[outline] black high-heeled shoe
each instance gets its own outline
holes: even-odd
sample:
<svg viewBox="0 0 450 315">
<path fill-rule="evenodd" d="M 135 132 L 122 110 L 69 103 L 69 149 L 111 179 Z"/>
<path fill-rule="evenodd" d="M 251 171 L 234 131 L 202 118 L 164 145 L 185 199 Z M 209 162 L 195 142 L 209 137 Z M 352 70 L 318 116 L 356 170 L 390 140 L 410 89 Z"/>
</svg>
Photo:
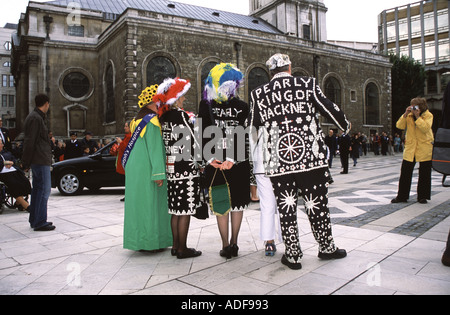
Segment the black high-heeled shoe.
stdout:
<svg viewBox="0 0 450 315">
<path fill-rule="evenodd" d="M 202 252 L 200 251 L 198 251 L 192 248 L 189 248 L 182 252 L 177 251 L 177 258 L 180 259 L 194 258 L 202 255 Z"/>
<path fill-rule="evenodd" d="M 226 259 L 231 259 L 232 256 L 231 251 L 231 246 L 228 246 L 226 247 L 221 250 L 220 251 L 220 256 L 223 257 L 228 258 Z"/>
<path fill-rule="evenodd" d="M 238 255 L 239 248 L 237 244 L 232 244 L 231 246 L 230 244 L 231 250 L 231 254 L 233 257 L 237 257 Z"/>
</svg>

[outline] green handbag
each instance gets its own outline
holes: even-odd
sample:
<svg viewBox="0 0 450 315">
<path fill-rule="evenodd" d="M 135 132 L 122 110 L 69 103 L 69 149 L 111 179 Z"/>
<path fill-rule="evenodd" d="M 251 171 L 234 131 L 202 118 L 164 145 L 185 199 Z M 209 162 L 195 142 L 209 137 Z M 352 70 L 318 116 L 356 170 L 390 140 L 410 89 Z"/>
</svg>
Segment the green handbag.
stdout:
<svg viewBox="0 0 450 315">
<path fill-rule="evenodd" d="M 211 210 L 214 214 L 219 216 L 223 216 L 227 214 L 231 211 L 231 202 L 229 185 L 226 178 L 222 170 L 222 172 L 226 183 L 222 185 L 211 186 L 214 181 L 215 177 L 217 173 L 217 168 L 213 178 L 213 179 L 209 188 L 209 201 Z"/>
</svg>

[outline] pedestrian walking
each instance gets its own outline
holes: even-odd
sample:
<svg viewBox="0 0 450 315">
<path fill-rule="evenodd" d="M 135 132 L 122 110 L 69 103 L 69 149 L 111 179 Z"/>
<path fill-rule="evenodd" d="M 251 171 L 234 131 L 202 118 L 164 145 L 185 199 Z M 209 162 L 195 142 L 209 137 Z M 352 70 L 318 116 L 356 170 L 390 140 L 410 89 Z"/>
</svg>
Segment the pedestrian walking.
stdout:
<svg viewBox="0 0 450 315">
<path fill-rule="evenodd" d="M 340 174 L 348 174 L 349 156 L 351 148 L 351 140 L 350 136 L 346 133 L 341 131 L 340 134 L 338 141 L 340 155 L 341 165 L 343 169 Z"/>
<path fill-rule="evenodd" d="M 392 135 L 389 135 L 388 138 L 388 151 L 389 155 L 393 156 L 394 154 L 394 139 Z"/>
<path fill-rule="evenodd" d="M 398 120 L 396 125 L 399 130 L 406 130 L 406 138 L 398 190 L 396 198 L 392 199 L 392 203 L 406 202 L 409 200 L 413 170 L 416 162 L 420 162 L 419 173 L 419 179 L 417 189 L 417 201 L 424 204 L 431 199 L 431 179 L 432 157 L 433 145 L 434 137 L 432 129 L 433 121 L 433 115 L 429 112 L 426 100 L 425 98 L 414 98 L 402 116 Z"/>
<path fill-rule="evenodd" d="M 300 269 L 303 254 L 300 246 L 297 219 L 297 207 L 298 191 L 300 190 L 315 239 L 319 244 L 319 259 L 334 259 L 346 257 L 346 250 L 336 248 L 332 234 L 330 215 L 328 204 L 328 164 L 326 158 L 326 148 L 317 113 L 320 113 L 334 122 L 339 129 L 349 132 L 350 124 L 338 106 L 326 98 L 317 84 L 315 78 L 305 77 L 292 77 L 291 72 L 291 62 L 288 55 L 276 54 L 269 59 L 266 63 L 271 73 L 272 78 L 270 83 L 259 87 L 251 92 L 251 100 L 250 127 L 262 128 L 265 135 L 263 144 L 267 158 L 265 165 L 266 176 L 270 177 L 276 198 L 280 218 L 285 249 L 281 262 L 292 269 Z"/>
<path fill-rule="evenodd" d="M 363 132 L 361 135 L 361 141 L 362 151 L 365 157 L 367 154 L 367 145 L 368 145 L 367 141 L 367 137 Z"/>
<path fill-rule="evenodd" d="M 328 164 L 328 165 L 331 170 L 332 166 L 332 162 L 334 157 L 335 157 L 338 145 L 338 141 L 337 138 L 332 129 L 330 129 L 327 136 L 325 138 L 325 143 L 329 149 Z"/>
<path fill-rule="evenodd" d="M 378 133 L 375 133 L 372 139 L 372 143 L 374 155 L 375 154 L 377 157 L 380 153 L 380 144 L 381 142 L 380 137 Z"/>
<path fill-rule="evenodd" d="M 386 132 L 382 132 L 382 134 L 380 138 L 381 148 L 381 154 L 385 156 L 387 155 L 389 148 L 390 143 L 389 138 Z"/>
<path fill-rule="evenodd" d="M 125 170 L 125 199 L 123 247 L 131 250 L 154 251 L 172 246 L 173 242 L 168 207 L 166 173 L 166 160 L 165 149 L 161 134 L 161 128 L 157 113 L 158 109 L 152 98 L 156 94 L 157 86 L 152 86 L 142 92 L 140 99 L 145 100 L 139 102 L 140 110 L 130 126 L 132 136 L 121 160 Z"/>
<path fill-rule="evenodd" d="M 401 139 L 398 133 L 396 133 L 393 141 L 394 145 L 394 152 L 397 153 L 401 152 Z"/>
<path fill-rule="evenodd" d="M 51 173 L 50 169 L 52 162 L 52 154 L 50 141 L 48 135 L 48 128 L 47 113 L 50 107 L 50 100 L 46 94 L 40 94 L 35 97 L 35 108 L 26 118 L 24 124 L 24 143 L 22 161 L 24 171 L 32 170 L 32 181 L 31 202 L 29 208 L 30 215 L 29 220 L 30 226 L 36 231 L 50 231 L 55 229 L 53 223 L 47 221 L 47 210 L 48 201 L 51 191 Z"/>
<path fill-rule="evenodd" d="M 199 147 L 194 132 L 194 116 L 188 114 L 183 108 L 183 104 L 185 100 L 185 95 L 189 90 L 191 86 L 189 81 L 178 78 L 170 79 L 165 80 L 159 87 L 154 99 L 158 106 L 163 138 L 167 157 L 166 171 L 168 184 L 168 200 L 169 214 L 171 214 L 171 223 L 173 239 L 172 255 L 182 259 L 201 256 L 202 252 L 195 249 L 187 247 L 187 241 L 191 217 L 196 214 L 197 210 L 201 205 L 200 194 L 200 173 L 199 166 L 195 158 L 195 153 Z M 181 146 L 180 141 L 187 143 Z"/>
<path fill-rule="evenodd" d="M 243 79 L 243 74 L 234 65 L 227 63 L 221 63 L 214 67 L 210 72 L 206 81 L 204 93 L 199 109 L 199 116 L 202 120 L 204 157 L 206 161 L 205 176 L 205 182 L 212 187 L 228 183 L 229 188 L 231 208 L 225 213 L 215 213 L 217 218 L 218 226 L 222 241 L 222 249 L 219 255 L 228 259 L 238 255 L 238 238 L 243 217 L 243 213 L 250 203 L 250 165 L 248 160 L 247 147 L 241 149 L 239 145 L 246 142 L 245 139 L 235 139 L 235 131 L 240 129 L 243 131 L 249 111 L 248 105 L 237 97 L 238 89 Z M 215 137 L 208 135 L 212 133 L 204 133 L 207 128 L 218 133 Z M 230 219 L 231 221 L 231 238 L 229 231 Z M 212 148 L 208 144 L 214 140 Z"/>
<path fill-rule="evenodd" d="M 360 156 L 360 149 L 361 145 L 360 141 L 359 136 L 356 132 L 351 139 L 351 154 L 353 161 L 353 166 L 355 166 L 357 165 L 357 161 Z"/>
</svg>

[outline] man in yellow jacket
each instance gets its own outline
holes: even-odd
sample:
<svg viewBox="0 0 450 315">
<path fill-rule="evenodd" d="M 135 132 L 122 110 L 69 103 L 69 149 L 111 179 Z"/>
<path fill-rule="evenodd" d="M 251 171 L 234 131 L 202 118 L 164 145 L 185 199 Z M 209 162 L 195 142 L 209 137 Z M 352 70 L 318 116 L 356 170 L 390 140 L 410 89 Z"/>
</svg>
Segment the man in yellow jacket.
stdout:
<svg viewBox="0 0 450 315">
<path fill-rule="evenodd" d="M 416 162 L 420 162 L 419 174 L 419 178 L 417 190 L 418 195 L 417 200 L 424 204 L 431 199 L 431 178 L 432 156 L 434 136 L 432 131 L 433 119 L 433 115 L 429 112 L 426 99 L 422 98 L 415 98 L 411 100 L 411 105 L 407 108 L 405 113 L 401 116 L 396 125 L 398 129 L 402 130 L 406 129 L 405 146 L 397 197 L 390 202 L 394 203 L 405 202 L 409 199 L 413 171 Z"/>
</svg>

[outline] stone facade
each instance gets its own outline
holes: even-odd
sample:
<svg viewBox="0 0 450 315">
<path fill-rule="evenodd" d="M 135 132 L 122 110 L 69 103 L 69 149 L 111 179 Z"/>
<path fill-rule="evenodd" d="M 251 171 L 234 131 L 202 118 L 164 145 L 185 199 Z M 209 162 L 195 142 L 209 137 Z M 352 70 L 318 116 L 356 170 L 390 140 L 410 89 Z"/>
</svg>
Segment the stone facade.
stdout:
<svg viewBox="0 0 450 315">
<path fill-rule="evenodd" d="M 10 72 L 11 54 L 11 50 L 12 46 L 11 41 L 11 35 L 16 32 L 17 25 L 13 24 L 6 24 L 5 27 L 0 27 L 0 76 L 1 80 L 0 91 L 0 118 L 2 118 L 4 128 L 15 129 L 15 110 L 16 92 L 14 86 L 14 79 Z M 14 138 L 14 133 L 10 135 Z"/>
<path fill-rule="evenodd" d="M 38 93 L 48 93 L 51 100 L 50 120 L 53 133 L 60 137 L 67 137 L 69 130 L 91 131 L 98 137 L 111 137 L 122 134 L 124 122 L 136 114 L 139 93 L 156 77 L 152 71 L 171 71 L 177 76 L 191 80 L 192 86 L 185 103 L 186 109 L 196 112 L 201 99 L 202 79 L 212 64 L 219 62 L 231 62 L 236 64 L 245 75 L 245 81 L 239 96 L 247 102 L 250 90 L 256 84 L 268 79 L 268 72 L 264 65 L 266 60 L 273 54 L 279 52 L 289 54 L 293 63 L 294 74 L 316 76 L 325 94 L 332 93 L 353 123 L 353 130 L 368 133 L 372 130 L 390 132 L 391 120 L 391 89 L 390 79 L 391 65 L 386 57 L 371 53 L 304 39 L 279 32 L 268 33 L 227 24 L 215 23 L 172 15 L 130 8 L 112 20 L 102 12 L 81 10 L 80 24 L 85 28 L 83 36 L 73 36 L 74 29 L 69 30 L 67 17 L 71 14 L 71 10 L 40 3 L 30 3 L 27 12 L 20 21 L 18 34 L 14 37 L 13 62 L 12 70 L 16 79 L 17 99 L 17 124 L 19 129 L 34 104 L 34 96 Z M 368 103 L 377 103 L 375 110 L 375 120 L 368 120 L 366 110 Z M 377 94 L 368 96 L 368 86 L 377 88 Z M 154 60 L 164 60 L 172 70 L 168 70 Z M 324 130 L 335 127 L 324 122 Z M 52 17 L 52 23 L 45 22 L 44 17 Z"/>
<path fill-rule="evenodd" d="M 250 14 L 256 16 L 260 17 L 287 35 L 315 41 L 327 41 L 326 16 L 327 9 L 322 0 L 317 1 L 305 0 L 294 0 L 290 1 L 280 0 L 250 0 Z"/>
</svg>

